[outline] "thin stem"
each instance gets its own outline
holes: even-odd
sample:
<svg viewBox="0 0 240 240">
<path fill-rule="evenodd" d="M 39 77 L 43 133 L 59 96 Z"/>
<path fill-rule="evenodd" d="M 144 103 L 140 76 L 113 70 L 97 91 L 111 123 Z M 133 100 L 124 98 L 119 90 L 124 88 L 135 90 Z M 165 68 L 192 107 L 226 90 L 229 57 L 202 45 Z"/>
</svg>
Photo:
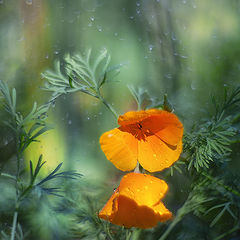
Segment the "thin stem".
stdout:
<svg viewBox="0 0 240 240">
<path fill-rule="evenodd" d="M 18 212 L 19 211 L 15 210 L 13 219 L 12 228 L 11 235 L 11 239 L 9 240 L 14 240 L 15 238 L 16 227 L 17 225 Z"/>
<path fill-rule="evenodd" d="M 0 176 L 6 177 L 11 179 L 15 181 L 16 181 L 16 177 L 13 176 L 9 174 L 5 173 L 0 173 Z"/>
<path fill-rule="evenodd" d="M 236 226 L 228 231 L 229 232 L 224 233 L 221 235 L 213 239 L 216 240 L 220 240 L 227 236 L 228 235 L 238 230 L 239 230 L 239 226 L 238 225 Z"/>
<path fill-rule="evenodd" d="M 17 130 L 16 136 L 17 144 L 17 169 L 15 181 L 16 189 L 16 199 L 15 210 L 13 218 L 12 228 L 11 235 L 11 240 L 13 240 L 15 239 L 15 235 L 17 222 L 18 215 L 19 199 L 19 194 L 18 183 L 20 172 L 20 162 L 21 158 L 20 147 L 21 146 L 20 141 L 20 135 L 18 129 Z"/>
<path fill-rule="evenodd" d="M 240 192 L 236 191 L 238 190 L 233 189 L 230 187 L 217 181 L 215 180 L 217 179 L 215 179 L 206 173 L 204 172 L 202 172 L 202 176 L 203 175 L 212 181 L 215 182 L 220 186 L 221 186 L 228 191 L 237 196 L 240 197 Z"/>
<path fill-rule="evenodd" d="M 177 215 L 173 221 L 171 223 L 167 229 L 164 233 L 159 239 L 160 240 L 165 240 L 169 234 L 175 226 L 181 219 L 181 217 Z"/>
<path fill-rule="evenodd" d="M 134 173 L 140 173 L 139 162 L 137 162 L 137 164 L 134 170 Z"/>
<path fill-rule="evenodd" d="M 132 233 L 131 230 L 130 232 L 128 228 L 126 231 L 126 240 L 130 240 L 131 238 Z"/>
<path fill-rule="evenodd" d="M 115 117 L 117 119 L 118 119 L 118 115 L 115 110 L 112 106 L 112 105 L 107 102 L 103 97 L 100 92 L 99 90 L 98 93 L 98 97 L 102 102 L 112 113 Z"/>
<path fill-rule="evenodd" d="M 136 229 L 133 229 L 131 237 L 131 240 L 138 240 L 141 232 L 141 229 L 140 229 L 134 228 Z"/>
</svg>

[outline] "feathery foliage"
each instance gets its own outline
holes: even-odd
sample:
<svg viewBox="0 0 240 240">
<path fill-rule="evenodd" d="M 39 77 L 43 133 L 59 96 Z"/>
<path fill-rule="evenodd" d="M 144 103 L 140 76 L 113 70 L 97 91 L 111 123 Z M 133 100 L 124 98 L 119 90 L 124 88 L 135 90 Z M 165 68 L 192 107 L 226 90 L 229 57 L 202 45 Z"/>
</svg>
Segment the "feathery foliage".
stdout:
<svg viewBox="0 0 240 240">
<path fill-rule="evenodd" d="M 181 194 L 178 188 L 172 195 L 175 201 L 172 207 L 176 209 L 175 218 L 168 224 L 160 224 L 155 229 L 147 230 L 127 229 L 112 225 L 98 218 L 97 213 L 100 207 L 96 199 L 104 199 L 103 190 L 95 188 L 94 197 L 75 190 L 79 188 L 80 184 L 76 183 L 64 189 L 65 184 L 60 180 L 66 180 L 67 185 L 69 180 L 78 179 L 82 175 L 74 171 L 60 171 L 62 163 L 56 166 L 54 170 L 44 177 L 40 177 L 39 173 L 45 164 L 40 156 L 35 168 L 30 160 L 30 173 L 24 175 L 25 170 L 21 166 L 24 157 L 23 153 L 32 142 L 38 141 L 38 136 L 52 128 L 46 122 L 47 113 L 54 102 L 62 95 L 77 92 L 85 93 L 98 99 L 117 117 L 116 111 L 106 100 L 102 95 L 100 90 L 102 86 L 113 78 L 119 71 L 121 64 L 110 68 L 110 57 L 105 50 L 94 58 L 90 49 L 85 55 L 66 55 L 63 65 L 57 60 L 54 70 L 48 70 L 42 74 L 47 81 L 43 89 L 51 93 L 49 101 L 40 107 L 35 102 L 30 112 L 26 114 L 20 113 L 17 109 L 17 94 L 15 89 L 9 89 L 6 83 L 0 81 L 0 88 L 4 110 L 8 115 L 8 119 L 4 119 L 4 124 L 10 128 L 14 136 L 15 146 L 16 175 L 1 171 L 0 176 L 9 181 L 11 188 L 17 193 L 12 199 L 10 215 L 6 224 L 0 224 L 1 239 L 30 239 L 37 236 L 26 227 L 32 225 L 23 217 L 31 211 L 33 215 L 47 208 L 48 214 L 43 216 L 55 215 L 51 222 L 49 229 L 43 228 L 47 232 L 54 235 L 56 239 L 120 239 L 136 240 L 141 239 L 181 239 L 186 240 L 192 237 L 199 239 L 191 228 L 186 228 L 186 221 L 196 222 L 200 229 L 204 229 L 210 239 L 219 240 L 234 236 L 239 229 L 240 205 L 240 190 L 239 185 L 240 175 L 231 173 L 230 164 L 233 159 L 233 144 L 240 144 L 238 139 L 240 115 L 239 116 L 240 88 L 225 91 L 222 101 L 212 97 L 213 109 L 210 115 L 192 124 L 192 128 L 184 132 L 184 147 L 181 159 L 161 175 L 174 183 L 175 175 L 182 177 L 187 183 L 185 188 L 189 195 L 182 197 L 180 202 L 176 201 Z M 145 88 L 128 87 L 137 103 L 138 109 L 153 108 L 159 108 L 169 111 L 173 111 L 173 107 L 166 95 L 160 100 L 151 96 Z M 63 224 L 58 217 L 65 215 L 68 224 Z M 60 196 L 52 203 L 50 195 Z M 39 219 L 44 223 L 45 219 Z M 59 184 L 63 185 L 60 189 Z"/>
</svg>

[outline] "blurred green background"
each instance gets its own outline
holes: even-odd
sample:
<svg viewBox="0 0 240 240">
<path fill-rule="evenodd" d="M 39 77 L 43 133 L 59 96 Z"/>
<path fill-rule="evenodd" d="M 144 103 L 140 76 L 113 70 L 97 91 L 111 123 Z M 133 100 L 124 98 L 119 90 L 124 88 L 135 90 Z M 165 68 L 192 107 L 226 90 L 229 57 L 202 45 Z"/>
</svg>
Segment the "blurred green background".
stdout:
<svg viewBox="0 0 240 240">
<path fill-rule="evenodd" d="M 90 47 L 96 55 L 103 49 L 107 49 L 112 58 L 112 65 L 122 63 L 121 73 L 115 78 L 115 82 L 106 84 L 103 90 L 104 96 L 115 108 L 119 114 L 136 109 L 136 104 L 127 87 L 128 84 L 147 89 L 151 96 L 161 99 L 166 92 L 176 112 L 187 129 L 199 116 L 203 116 L 209 107 L 208 105 L 211 94 L 221 95 L 225 87 L 239 85 L 240 61 L 240 2 L 236 0 L 215 0 L 211 1 L 203 0 L 141 0 L 137 1 L 115 0 L 0 0 L 0 79 L 8 83 L 10 87 L 16 87 L 18 95 L 18 107 L 23 111 L 29 111 L 34 101 L 41 104 L 46 102 L 50 95 L 39 88 L 45 84 L 40 74 L 47 69 L 52 69 L 55 60 L 63 58 L 65 54 L 83 53 Z M 26 161 L 37 159 L 42 152 L 49 169 L 53 168 L 60 162 L 64 162 L 64 167 L 76 170 L 84 175 L 82 181 L 99 182 L 108 182 L 109 194 L 116 186 L 121 173 L 106 159 L 99 146 L 98 139 L 102 133 L 117 126 L 116 121 L 109 111 L 98 101 L 82 93 L 76 93 L 59 99 L 49 113 L 49 123 L 53 123 L 55 128 L 42 136 L 42 142 L 31 145 L 26 154 Z M 1 147 L 7 144 L 9 139 L 6 134 L 1 140 Z"/>
<path fill-rule="evenodd" d="M 124 63 L 119 75 L 115 79 L 116 83 L 107 84 L 103 91 L 106 97 L 114 106 L 120 114 L 137 107 L 126 86 L 131 84 L 137 87 L 141 86 L 149 90 L 150 95 L 162 99 L 163 94 L 167 93 L 174 106 L 177 113 L 186 125 L 190 124 L 209 99 L 212 93 L 221 94 L 226 85 L 235 85 L 239 80 L 239 45 L 240 41 L 239 16 L 239 2 L 222 0 L 210 1 L 183 1 L 151 0 L 134 1 L 114 0 L 110 1 L 104 0 L 53 0 L 49 1 L 37 0 L 16 1 L 12 0 L 0 1 L 0 50 L 1 54 L 0 69 L 1 80 L 8 82 L 10 86 L 15 86 L 20 95 L 18 103 L 22 109 L 29 109 L 34 101 L 44 103 L 48 97 L 40 88 L 44 82 L 40 75 L 45 69 L 53 68 L 53 64 L 56 59 L 61 59 L 66 54 L 80 53 L 91 47 L 96 54 L 105 47 L 112 57 L 112 64 Z M 60 100 L 56 103 L 56 107 L 51 111 L 52 117 L 48 120 L 54 123 L 56 130 L 52 131 L 49 141 L 54 142 L 57 162 L 65 161 L 73 163 L 76 168 L 88 175 L 102 178 L 104 174 L 117 171 L 106 159 L 99 149 L 98 138 L 103 132 L 117 125 L 115 120 L 102 104 L 81 93 L 77 93 Z M 53 161 L 54 150 L 49 160 L 46 156 L 47 161 Z"/>
</svg>

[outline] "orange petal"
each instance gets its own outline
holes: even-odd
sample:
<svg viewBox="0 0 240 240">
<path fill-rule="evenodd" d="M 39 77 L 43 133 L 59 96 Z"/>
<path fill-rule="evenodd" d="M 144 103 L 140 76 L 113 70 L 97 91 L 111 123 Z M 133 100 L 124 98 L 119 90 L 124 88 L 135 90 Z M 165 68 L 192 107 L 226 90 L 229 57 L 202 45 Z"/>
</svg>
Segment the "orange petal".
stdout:
<svg viewBox="0 0 240 240">
<path fill-rule="evenodd" d="M 110 221 L 114 212 L 114 207 L 113 207 L 115 199 L 117 199 L 118 195 L 119 195 L 118 190 L 119 189 L 116 189 L 113 194 L 102 209 L 99 213 L 100 214 L 98 214 L 100 218 Z"/>
<path fill-rule="evenodd" d="M 112 162 L 117 168 L 123 171 L 128 171 L 132 170 L 136 167 L 137 161 L 137 139 L 131 134 L 127 132 L 121 131 L 120 129 L 116 128 L 114 129 L 109 131 L 103 134 L 100 138 L 100 142 L 102 151 L 104 152 L 108 160 Z"/>
<path fill-rule="evenodd" d="M 149 175 L 137 173 L 129 173 L 122 178 L 119 188 L 116 190 L 102 210 L 100 210 L 99 217 L 121 226 L 129 227 L 150 228 L 155 226 L 159 221 L 162 222 L 167 220 L 171 218 L 172 216 L 171 212 L 168 210 L 160 200 L 165 194 L 168 188 L 167 184 L 164 181 Z"/>
<path fill-rule="evenodd" d="M 167 209 L 165 207 L 161 202 L 156 206 L 152 208 L 144 205 L 140 206 L 133 200 L 125 196 L 120 195 L 117 199 L 118 209 L 118 211 L 114 213 L 111 217 L 111 221 L 114 225 L 115 224 L 129 228 L 132 227 L 145 228 L 143 229 L 155 227 L 159 221 L 162 222 L 167 220 L 171 218 L 172 216 L 171 212 Z"/>
<path fill-rule="evenodd" d="M 143 140 L 138 141 L 138 160 L 142 167 L 147 170 L 147 171 L 152 172 L 160 171 L 171 166 L 175 161 L 177 161 L 181 153 L 182 149 L 182 140 L 180 140 L 180 141 L 176 147 L 171 146 L 165 143 L 155 135 L 152 135 L 147 137 Z"/>
<path fill-rule="evenodd" d="M 142 121 L 141 123 L 144 129 L 148 129 L 150 133 L 157 135 L 160 138 L 165 142 L 173 146 L 176 146 L 182 138 L 183 134 L 183 126 L 181 122 L 180 122 L 175 114 L 167 112 L 168 111 L 159 111 L 158 114 L 157 114 L 150 116 Z"/>
<path fill-rule="evenodd" d="M 139 205 L 143 205 L 152 206 L 156 204 L 163 198 L 166 193 L 168 189 L 168 186 L 165 181 L 161 180 L 157 178 L 146 174 L 136 173 L 129 173 L 124 176 L 121 181 L 119 187 L 119 191 L 121 195 L 125 195 L 129 198 L 134 199 Z"/>
<path fill-rule="evenodd" d="M 126 112 L 124 115 L 120 115 L 118 119 L 118 124 L 122 126 L 130 124 L 133 124 L 137 122 L 137 121 L 141 121 L 146 118 L 152 115 L 158 114 L 163 111 L 162 110 L 154 109 L 148 109 L 150 110 L 133 111 Z"/>
</svg>

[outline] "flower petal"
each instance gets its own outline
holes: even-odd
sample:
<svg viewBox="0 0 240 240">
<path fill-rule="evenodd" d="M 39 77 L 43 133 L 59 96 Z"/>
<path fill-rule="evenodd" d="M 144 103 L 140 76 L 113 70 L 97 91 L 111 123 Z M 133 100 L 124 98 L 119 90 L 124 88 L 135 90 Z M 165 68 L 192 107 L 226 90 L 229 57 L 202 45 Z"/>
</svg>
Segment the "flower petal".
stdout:
<svg viewBox="0 0 240 240">
<path fill-rule="evenodd" d="M 121 195 L 125 195 L 129 198 L 133 199 L 140 205 L 145 205 L 150 207 L 156 204 L 163 198 L 166 193 L 168 189 L 168 186 L 165 181 L 161 180 L 157 178 L 146 174 L 136 173 L 130 173 L 126 175 L 122 178 L 122 179 L 119 186 L 119 191 Z"/>
<path fill-rule="evenodd" d="M 118 120 L 118 124 L 122 126 L 130 124 L 133 124 L 137 122 L 137 121 L 141 121 L 146 118 L 152 115 L 156 115 L 162 112 L 162 110 L 154 109 L 149 109 L 149 110 L 131 111 L 127 112 L 124 114 L 119 116 Z"/>
<path fill-rule="evenodd" d="M 147 170 L 147 171 L 152 172 L 160 171 L 171 166 L 175 161 L 177 161 L 181 153 L 182 149 L 182 140 L 180 140 L 180 141 L 176 147 L 173 147 L 169 145 L 164 142 L 158 137 L 156 135 L 147 136 L 144 140 L 138 141 L 138 160 L 142 167 Z"/>
<path fill-rule="evenodd" d="M 117 198 L 118 210 L 118 211 L 114 213 L 111 217 L 111 221 L 114 225 L 115 224 L 129 228 L 132 227 L 145 228 L 143 229 L 155 227 L 159 221 L 162 222 L 167 220 L 171 218 L 172 216 L 171 212 L 167 209 L 165 207 L 161 201 L 156 207 L 152 208 L 142 205 L 144 206 L 139 206 L 136 201 L 133 200 L 125 196 L 121 195 Z"/>
<path fill-rule="evenodd" d="M 158 136 L 162 140 L 167 143 L 173 146 L 176 146 L 182 138 L 183 134 L 183 126 L 181 122 L 180 122 L 175 114 L 167 112 L 168 111 L 159 111 L 157 115 L 156 114 L 148 117 L 149 118 L 144 119 L 141 123 L 144 129 L 146 129 L 151 133 Z"/>
<path fill-rule="evenodd" d="M 110 221 L 112 217 L 112 216 L 117 209 L 113 209 L 115 208 L 112 206 L 116 205 L 114 203 L 116 200 L 119 194 L 118 195 L 118 190 L 116 189 L 113 194 L 102 209 L 99 213 L 100 214 L 98 214 L 100 218 Z"/>
<path fill-rule="evenodd" d="M 131 134 L 127 132 L 123 131 L 119 128 L 115 128 L 115 129 L 109 131 L 103 134 L 100 138 L 100 142 L 102 150 L 105 154 L 108 160 L 112 162 L 117 168 L 123 171 L 128 171 L 132 170 L 136 167 L 137 161 L 137 139 Z"/>
<path fill-rule="evenodd" d="M 99 217 L 118 225 L 128 227 L 150 228 L 156 226 L 159 221 L 162 222 L 167 220 L 171 218 L 172 214 L 164 205 L 160 200 L 165 194 L 168 188 L 167 184 L 164 181 L 152 176 L 144 174 L 138 173 L 129 173 L 122 178 L 120 185 L 117 189 L 113 194 L 99 214 Z"/>
</svg>

